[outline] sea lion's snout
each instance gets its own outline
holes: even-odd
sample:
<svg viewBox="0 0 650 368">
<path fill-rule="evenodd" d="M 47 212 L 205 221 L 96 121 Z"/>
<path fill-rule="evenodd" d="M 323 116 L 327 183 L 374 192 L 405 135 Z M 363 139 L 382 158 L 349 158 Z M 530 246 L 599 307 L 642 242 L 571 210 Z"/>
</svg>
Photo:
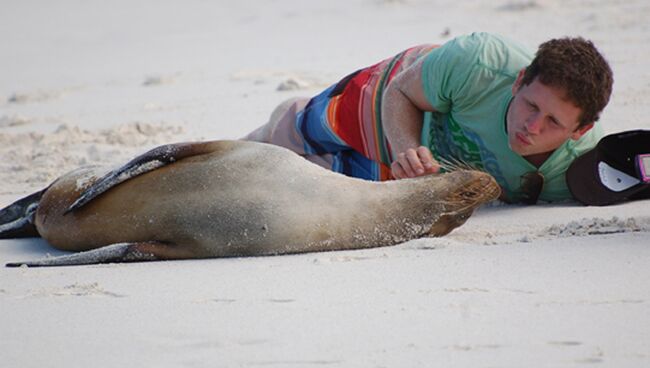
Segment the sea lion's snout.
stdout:
<svg viewBox="0 0 650 368">
<path fill-rule="evenodd" d="M 429 236 L 441 236 L 445 235 L 466 222 L 476 208 L 499 197 L 501 190 L 495 179 L 490 175 L 486 173 L 478 171 L 461 171 L 450 174 L 448 174 L 454 176 L 454 189 L 450 191 L 445 200 L 446 207 L 445 210 L 438 219 L 431 227 L 429 231 Z"/>
<path fill-rule="evenodd" d="M 451 202 L 457 202 L 469 205 L 477 206 L 495 199 L 500 195 L 501 190 L 495 179 L 490 175 L 486 173 L 477 171 L 465 171 L 467 176 L 464 183 L 451 193 L 450 198 Z"/>
</svg>

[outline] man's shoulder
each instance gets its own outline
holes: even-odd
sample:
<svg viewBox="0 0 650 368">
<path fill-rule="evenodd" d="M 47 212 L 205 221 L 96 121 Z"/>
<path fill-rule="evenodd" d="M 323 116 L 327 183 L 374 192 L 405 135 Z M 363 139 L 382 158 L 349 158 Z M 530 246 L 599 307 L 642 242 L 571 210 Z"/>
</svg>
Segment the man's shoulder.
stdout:
<svg viewBox="0 0 650 368">
<path fill-rule="evenodd" d="M 474 49 L 478 50 L 482 50 L 486 52 L 508 52 L 515 51 L 524 53 L 530 55 L 530 50 L 522 44 L 522 43 L 510 38 L 496 33 L 480 32 L 476 32 L 459 36 L 450 41 L 452 43 L 461 48 L 468 50 Z"/>
<path fill-rule="evenodd" d="M 533 53 L 525 46 L 521 43 L 499 34 L 484 32 L 476 32 L 470 34 L 459 36 L 450 41 L 445 45 L 449 56 L 455 55 L 449 59 L 461 60 L 470 65 L 476 65 L 496 72 L 500 74 L 516 74 L 520 69 L 528 66 L 533 57 Z"/>
</svg>

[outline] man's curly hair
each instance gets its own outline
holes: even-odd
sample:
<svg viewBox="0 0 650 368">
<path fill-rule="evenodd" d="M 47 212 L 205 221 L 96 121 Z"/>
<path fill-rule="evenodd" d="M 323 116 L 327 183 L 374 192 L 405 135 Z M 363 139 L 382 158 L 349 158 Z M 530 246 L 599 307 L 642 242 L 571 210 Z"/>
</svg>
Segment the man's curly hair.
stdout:
<svg viewBox="0 0 650 368">
<path fill-rule="evenodd" d="M 613 75 L 611 68 L 605 59 L 591 42 L 580 37 L 576 38 L 567 38 L 553 39 L 541 44 L 532 62 L 526 69 L 522 82 L 525 86 L 532 83 L 536 77 L 545 85 L 562 89 L 566 92 L 566 97 L 582 110 L 579 122 L 579 128 L 598 120 L 600 113 L 608 103 L 612 91 Z"/>
</svg>

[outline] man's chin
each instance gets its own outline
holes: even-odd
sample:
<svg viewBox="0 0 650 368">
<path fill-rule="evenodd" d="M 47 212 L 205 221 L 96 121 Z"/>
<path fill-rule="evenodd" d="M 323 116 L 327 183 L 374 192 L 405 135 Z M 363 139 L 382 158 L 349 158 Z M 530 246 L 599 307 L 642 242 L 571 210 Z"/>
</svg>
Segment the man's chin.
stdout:
<svg viewBox="0 0 650 368">
<path fill-rule="evenodd" d="M 521 145 L 516 139 L 509 139 L 509 146 L 512 151 L 522 156 L 529 154 L 526 149 L 526 148 Z"/>
<path fill-rule="evenodd" d="M 546 154 L 542 152 L 538 152 L 535 150 L 529 148 L 531 147 L 513 147 L 512 151 L 516 153 L 519 155 L 528 160 L 529 158 L 536 157 L 540 155 L 544 155 Z"/>
</svg>

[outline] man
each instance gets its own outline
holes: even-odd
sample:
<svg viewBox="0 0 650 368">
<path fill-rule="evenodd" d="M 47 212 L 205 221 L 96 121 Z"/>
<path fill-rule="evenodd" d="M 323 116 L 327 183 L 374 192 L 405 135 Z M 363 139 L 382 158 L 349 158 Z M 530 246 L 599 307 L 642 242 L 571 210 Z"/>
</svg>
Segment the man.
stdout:
<svg viewBox="0 0 650 368">
<path fill-rule="evenodd" d="M 548 41 L 540 46 L 535 58 L 522 46 L 501 36 L 484 33 L 476 33 L 456 38 L 442 46 L 424 45 L 409 49 L 392 58 L 353 73 L 313 98 L 292 100 L 278 107 L 267 124 L 248 135 L 245 139 L 282 145 L 325 167 L 344 174 L 371 180 L 403 179 L 435 173 L 458 166 L 486 171 L 493 175 L 504 191 L 502 197 L 505 201 L 534 203 L 539 199 L 553 201 L 571 198 L 565 182 L 565 173 L 572 160 L 594 146 L 602 135 L 602 130 L 596 123 L 611 94 L 613 79 L 610 67 L 591 42 L 578 38 L 567 38 Z"/>
</svg>

